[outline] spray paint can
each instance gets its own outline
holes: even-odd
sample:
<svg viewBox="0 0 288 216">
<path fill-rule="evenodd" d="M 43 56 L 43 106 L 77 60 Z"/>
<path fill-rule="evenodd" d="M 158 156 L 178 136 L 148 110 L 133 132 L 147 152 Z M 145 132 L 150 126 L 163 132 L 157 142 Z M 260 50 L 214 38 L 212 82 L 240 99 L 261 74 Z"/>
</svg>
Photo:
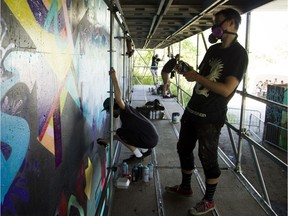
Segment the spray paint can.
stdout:
<svg viewBox="0 0 288 216">
<path fill-rule="evenodd" d="M 129 168 L 127 163 L 125 161 L 122 166 L 122 176 L 124 176 L 124 177 L 129 175 L 129 173 L 128 168 Z"/>
<path fill-rule="evenodd" d="M 155 111 L 156 113 L 155 119 L 159 119 L 159 111 L 157 110 Z"/>
<path fill-rule="evenodd" d="M 149 182 L 149 168 L 146 166 L 144 166 L 143 169 L 143 181 L 145 182 Z"/>
<path fill-rule="evenodd" d="M 135 166 L 132 168 L 132 182 L 137 182 L 139 177 L 138 168 L 139 167 Z"/>
<path fill-rule="evenodd" d="M 138 172 L 139 180 L 143 179 L 143 170 L 144 166 L 140 163 L 138 165 Z"/>
<path fill-rule="evenodd" d="M 153 119 L 153 112 L 154 111 L 150 110 L 149 115 L 149 119 Z"/>
<path fill-rule="evenodd" d="M 154 173 L 154 165 L 152 164 L 148 164 L 149 172 L 149 179 L 153 179 Z"/>
</svg>

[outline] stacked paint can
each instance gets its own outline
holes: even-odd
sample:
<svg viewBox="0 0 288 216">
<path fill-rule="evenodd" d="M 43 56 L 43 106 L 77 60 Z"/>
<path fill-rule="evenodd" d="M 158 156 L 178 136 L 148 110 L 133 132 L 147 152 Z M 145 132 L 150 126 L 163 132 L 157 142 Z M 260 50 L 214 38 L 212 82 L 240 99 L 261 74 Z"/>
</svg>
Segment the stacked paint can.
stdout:
<svg viewBox="0 0 288 216">
<path fill-rule="evenodd" d="M 124 177 L 129 175 L 129 167 L 127 163 L 125 161 L 122 166 L 122 176 Z"/>
<path fill-rule="evenodd" d="M 132 182 L 136 182 L 140 180 L 144 181 L 145 182 L 149 182 L 150 179 L 153 179 L 154 167 L 155 166 L 151 163 L 147 165 L 143 166 L 143 164 L 139 163 L 138 165 L 134 165 L 132 169 Z"/>
<path fill-rule="evenodd" d="M 149 165 L 148 163 L 149 173 L 149 179 L 153 179 L 154 169 L 154 165 L 150 163 Z"/>
<path fill-rule="evenodd" d="M 139 178 L 138 166 L 134 166 L 132 169 L 132 182 L 137 182 Z"/>
<path fill-rule="evenodd" d="M 144 166 L 143 171 L 143 181 L 145 182 L 149 182 L 149 170 L 148 166 Z"/>
<path fill-rule="evenodd" d="M 144 167 L 141 163 L 137 165 L 138 167 L 138 177 L 139 175 L 138 179 L 141 180 L 143 179 L 143 171 Z"/>
</svg>

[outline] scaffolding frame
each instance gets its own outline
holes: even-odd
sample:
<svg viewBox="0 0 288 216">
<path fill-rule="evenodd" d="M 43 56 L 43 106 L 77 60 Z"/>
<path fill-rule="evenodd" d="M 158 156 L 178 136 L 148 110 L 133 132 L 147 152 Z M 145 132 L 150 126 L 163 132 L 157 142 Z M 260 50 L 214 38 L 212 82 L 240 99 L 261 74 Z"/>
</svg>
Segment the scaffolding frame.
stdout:
<svg viewBox="0 0 288 216">
<path fill-rule="evenodd" d="M 245 107 L 246 99 L 249 98 L 267 104 L 272 104 L 282 109 L 287 110 L 287 105 L 280 104 L 269 100 L 252 95 L 247 93 L 246 88 L 246 77 L 244 74 L 243 81 L 243 91 L 236 91 L 236 94 L 240 94 L 242 97 L 240 112 L 240 117 L 239 128 L 236 127 L 228 121 L 226 123 L 231 143 L 236 160 L 236 162 L 231 161 L 227 155 L 219 148 L 218 151 L 220 156 L 229 167 L 233 168 L 234 173 L 254 198 L 269 215 L 277 215 L 271 205 L 269 197 L 258 159 L 255 149 L 259 150 L 281 168 L 287 172 L 287 164 L 266 149 L 260 144 L 251 138 L 248 132 L 250 127 L 255 125 L 250 124 L 252 120 L 251 120 L 255 115 L 250 114 L 250 121 L 248 125 L 248 129 L 246 128 L 245 119 Z M 260 192 L 256 190 L 243 174 L 241 161 L 242 157 L 243 139 L 248 142 L 255 168 L 256 168 L 258 179 L 261 186 L 261 190 Z M 98 206 L 102 206 L 102 209 L 98 208 L 96 214 L 97 216 L 101 213 L 106 196 L 108 186 L 112 184 L 113 163 L 120 152 L 119 144 L 117 142 L 114 155 L 111 154 L 112 147 L 110 145 L 110 163 L 111 167 L 108 168 L 108 172 L 100 201 Z M 130 62 L 130 64 L 126 62 L 124 54 L 123 63 L 123 86 L 126 79 L 127 87 L 126 98 L 130 98 L 133 90 L 131 77 L 134 77 L 134 69 L 135 65 Z M 110 66 L 113 66 L 113 35 L 114 17 L 121 27 L 121 21 L 117 18 L 116 13 L 113 9 L 113 1 L 104 0 L 111 11 L 110 20 Z M 183 103 L 183 95 L 190 95 L 181 88 L 180 84 L 180 80 L 178 76 L 176 76 L 176 83 L 170 83 L 176 86 L 177 92 L 177 101 L 184 109 L 185 105 Z M 249 49 L 250 19 L 251 15 L 249 11 L 247 14 L 247 23 L 245 47 L 249 54 Z M 110 125 L 110 143 L 113 143 L 113 132 L 114 128 L 113 121 L 113 117 L 111 114 Z M 113 99 L 113 86 L 110 81 L 110 98 Z M 233 130 L 238 136 L 237 144 L 236 144 L 232 135 Z M 207 50 L 206 42 L 202 32 L 201 35 L 205 46 Z M 198 54 L 199 39 L 199 33 L 197 36 L 197 52 Z M 179 52 L 181 55 L 181 42 L 179 42 Z M 150 67 L 146 61 L 146 70 Z M 125 53 L 125 46 L 123 46 L 124 53 Z M 197 56 L 197 65 L 198 63 L 198 55 Z M 139 55 L 140 53 L 136 50 Z M 124 92 L 124 85 L 123 90 Z"/>
<path fill-rule="evenodd" d="M 246 84 L 246 73 L 243 78 L 243 86 L 242 91 L 237 90 L 235 93 L 241 95 L 241 107 L 237 110 L 238 114 L 238 121 L 233 122 L 228 120 L 226 124 L 229 136 L 236 161 L 234 163 L 219 147 L 218 150 L 219 155 L 232 170 L 237 177 L 253 197 L 269 215 L 278 215 L 272 208 L 269 196 L 256 151 L 257 149 L 283 170 L 287 172 L 287 164 L 280 159 L 265 148 L 263 146 L 263 142 L 258 142 L 251 138 L 252 133 L 257 139 L 261 140 L 259 133 L 260 133 L 260 128 L 264 123 L 261 118 L 261 114 L 259 111 L 246 109 L 246 99 L 250 99 L 267 104 L 274 105 L 282 109 L 287 111 L 288 107 L 285 105 L 263 98 L 254 96 L 254 95 L 247 93 Z M 255 187 L 248 180 L 243 173 L 242 166 L 242 158 L 243 142 L 244 140 L 248 142 L 251 155 L 261 189 L 261 191 L 257 191 Z M 177 101 L 181 106 L 184 109 L 186 105 L 183 99 L 185 95 L 192 96 L 182 88 L 178 74 L 176 76 L 176 83 L 171 82 L 171 84 L 175 86 L 177 90 Z M 247 27 L 246 28 L 246 35 L 245 48 L 249 54 L 250 21 L 251 17 L 250 11 L 246 16 Z M 208 49 L 203 33 L 201 33 L 202 39 L 206 49 Z M 197 54 L 198 52 L 200 34 L 197 34 Z M 238 136 L 236 142 L 231 132 L 234 131 Z M 179 52 L 181 56 L 181 42 L 179 42 Z M 145 64 L 145 69 L 149 68 L 149 64 Z M 196 60 L 198 66 L 198 54 Z M 252 129 L 256 127 L 256 132 Z M 134 65 L 135 68 L 140 66 Z M 141 76 L 146 76 L 146 73 Z M 233 110 L 229 109 L 231 113 Z M 140 52 L 137 53 L 141 56 Z M 140 81 L 139 84 L 143 84 Z"/>
</svg>

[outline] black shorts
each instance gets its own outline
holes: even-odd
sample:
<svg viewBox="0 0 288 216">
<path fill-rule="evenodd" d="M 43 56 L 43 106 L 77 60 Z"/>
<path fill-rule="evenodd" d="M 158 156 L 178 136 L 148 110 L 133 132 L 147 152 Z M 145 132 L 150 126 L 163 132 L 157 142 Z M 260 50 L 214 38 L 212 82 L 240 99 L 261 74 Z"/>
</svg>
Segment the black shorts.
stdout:
<svg viewBox="0 0 288 216">
<path fill-rule="evenodd" d="M 120 128 L 116 130 L 116 134 L 120 137 L 121 141 L 122 141 L 127 144 L 136 147 L 150 149 L 156 146 L 158 140 L 153 140 L 149 138 L 149 139 L 146 138 L 140 134 L 133 132 L 127 129 Z"/>
</svg>

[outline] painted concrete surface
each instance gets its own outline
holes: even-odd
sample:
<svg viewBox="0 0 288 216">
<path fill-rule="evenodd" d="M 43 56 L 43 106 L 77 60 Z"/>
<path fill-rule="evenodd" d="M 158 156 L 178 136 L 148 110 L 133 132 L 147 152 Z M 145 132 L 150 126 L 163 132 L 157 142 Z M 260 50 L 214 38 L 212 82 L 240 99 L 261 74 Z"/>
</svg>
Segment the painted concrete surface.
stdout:
<svg viewBox="0 0 288 216">
<path fill-rule="evenodd" d="M 105 2 L 101 0 L 74 0 L 70 1 L 52 0 L 31 0 L 27 1 L 1 0 L 0 5 L 0 30 L 1 34 L 0 43 L 1 110 L 0 114 L 1 164 L 1 215 L 39 215 L 43 216 L 60 215 L 95 215 L 98 208 L 108 212 L 110 192 L 110 187 L 107 192 L 103 190 L 107 172 L 105 172 L 110 165 L 109 157 L 112 153 L 113 147 L 106 150 L 97 143 L 97 138 L 104 137 L 109 129 L 110 118 L 106 112 L 101 112 L 105 98 L 109 96 L 110 78 L 108 73 L 110 66 L 110 33 L 112 37 L 121 35 L 121 27 L 116 23 L 110 32 L 110 13 Z M 128 59 L 123 53 L 123 40 L 114 39 L 113 44 L 113 64 L 119 78 L 123 76 L 122 70 L 124 57 Z M 107 197 L 105 205 L 99 201 L 102 197 Z"/>
</svg>

